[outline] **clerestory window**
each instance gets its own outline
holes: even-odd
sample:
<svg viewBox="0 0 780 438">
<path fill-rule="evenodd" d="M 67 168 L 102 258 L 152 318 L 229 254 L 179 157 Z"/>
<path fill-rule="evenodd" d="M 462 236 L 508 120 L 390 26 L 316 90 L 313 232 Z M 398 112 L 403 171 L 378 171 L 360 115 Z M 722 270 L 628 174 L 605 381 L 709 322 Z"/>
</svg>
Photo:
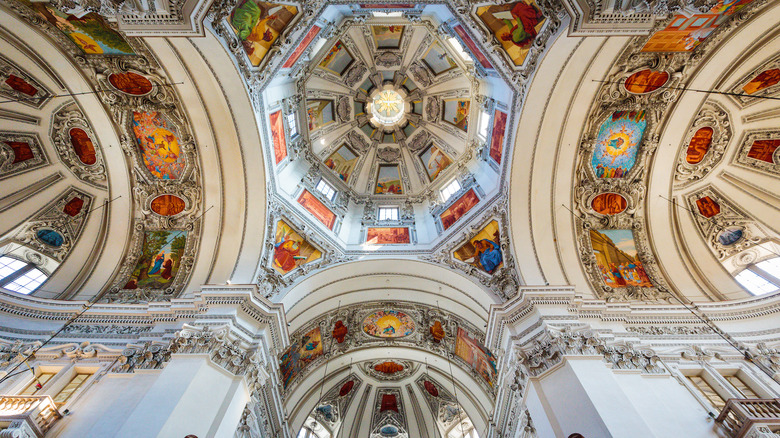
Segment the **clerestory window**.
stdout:
<svg viewBox="0 0 780 438">
<path fill-rule="evenodd" d="M 29 294 L 36 290 L 48 277 L 32 263 L 25 262 L 8 256 L 0 256 L 0 287 L 23 294 Z"/>
<path fill-rule="evenodd" d="M 780 290 L 780 257 L 775 257 L 755 264 L 750 265 L 742 271 L 735 275 L 735 278 L 740 285 L 753 295 L 762 295 L 774 292 Z"/>
</svg>

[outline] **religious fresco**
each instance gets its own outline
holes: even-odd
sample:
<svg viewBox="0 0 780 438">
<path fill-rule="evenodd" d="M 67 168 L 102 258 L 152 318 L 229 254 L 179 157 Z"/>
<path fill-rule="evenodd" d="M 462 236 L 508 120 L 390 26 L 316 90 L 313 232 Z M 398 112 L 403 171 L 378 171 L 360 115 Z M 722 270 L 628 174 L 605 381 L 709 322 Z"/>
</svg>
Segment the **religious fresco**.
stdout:
<svg viewBox="0 0 780 438">
<path fill-rule="evenodd" d="M 451 70 L 457 67 L 455 61 L 438 42 L 430 46 L 423 56 L 422 61 L 433 73 L 436 76 Z"/>
<path fill-rule="evenodd" d="M 457 25 L 452 28 L 458 35 L 465 45 L 470 51 L 483 68 L 489 69 L 493 69 L 493 66 L 481 50 L 477 47 L 475 43 L 465 30 L 461 25 Z"/>
<path fill-rule="evenodd" d="M 728 18 L 753 0 L 719 0 L 708 13 L 688 15 L 677 14 L 666 28 L 653 34 L 642 49 L 643 52 L 684 52 L 691 51 L 705 41 L 716 28 L 725 22 Z"/>
<path fill-rule="evenodd" d="M 349 66 L 353 63 L 355 59 L 340 39 L 332 47 L 320 63 L 319 67 L 331 73 L 342 76 Z"/>
<path fill-rule="evenodd" d="M 696 204 L 699 211 L 704 217 L 709 218 L 714 216 L 720 213 L 720 205 L 709 196 L 704 197 L 696 200 Z"/>
<path fill-rule="evenodd" d="M 304 189 L 297 201 L 301 205 L 319 221 L 322 223 L 328 228 L 332 230 L 337 216 L 318 199 L 307 190 Z"/>
<path fill-rule="evenodd" d="M 747 157 L 772 164 L 774 164 L 773 156 L 778 147 L 780 147 L 780 140 L 755 140 L 752 144 L 748 152 Z"/>
<path fill-rule="evenodd" d="M 458 220 L 467 213 L 475 206 L 479 203 L 479 199 L 473 189 L 471 189 L 456 201 L 440 215 L 442 225 L 445 230 L 454 224 Z"/>
<path fill-rule="evenodd" d="M 625 89 L 630 92 L 636 94 L 645 94 L 655 91 L 665 85 L 669 79 L 669 75 L 667 72 L 659 71 L 655 71 L 647 69 L 634 73 L 625 80 L 624 85 Z"/>
<path fill-rule="evenodd" d="M 698 164 L 703 160 L 713 141 L 714 130 L 710 127 L 704 127 L 699 129 L 698 129 L 689 142 L 686 152 L 686 162 L 690 164 Z"/>
<path fill-rule="evenodd" d="M 401 40 L 406 26 L 398 25 L 375 25 L 371 27 L 371 33 L 377 49 L 396 49 L 400 48 Z"/>
<path fill-rule="evenodd" d="M 374 193 L 377 194 L 390 194 L 399 195 L 404 193 L 400 175 L 400 170 L 398 165 L 380 165 L 378 169 Z"/>
<path fill-rule="evenodd" d="M 34 158 L 34 154 L 31 147 L 29 143 L 16 141 L 4 141 L 3 143 L 10 147 L 13 153 L 13 160 L 10 164 L 14 164 L 30 160 Z"/>
<path fill-rule="evenodd" d="M 150 289 L 164 289 L 172 283 L 180 267 L 182 257 L 184 253 L 188 232 L 180 230 L 160 230 L 156 231 L 145 231 L 140 256 L 132 273 L 129 280 L 122 289 L 135 289 L 139 288 Z"/>
<path fill-rule="evenodd" d="M 280 110 L 269 115 L 270 127 L 272 136 L 272 140 L 274 152 L 275 164 L 278 164 L 287 157 L 287 150 L 285 132 L 283 124 L 283 120 L 282 111 Z"/>
<path fill-rule="evenodd" d="M 31 97 L 33 97 L 38 93 L 38 89 L 33 85 L 24 80 L 24 79 L 14 75 L 10 74 L 4 82 L 7 86 L 13 90 Z"/>
<path fill-rule="evenodd" d="M 722 231 L 717 235 L 717 239 L 720 244 L 724 246 L 730 246 L 735 244 L 743 238 L 744 232 L 742 228 L 736 227 L 732 227 L 734 228 L 729 228 Z"/>
<path fill-rule="evenodd" d="M 343 343 L 347 334 L 348 334 L 349 330 L 342 320 L 338 320 L 335 324 L 333 329 L 331 333 L 332 337 L 339 343 Z"/>
<path fill-rule="evenodd" d="M 415 329 L 415 324 L 411 317 L 405 313 L 394 310 L 381 310 L 370 314 L 364 319 L 363 326 L 363 330 L 366 334 L 377 337 L 386 338 L 392 338 L 405 337 L 411 335 Z"/>
<path fill-rule="evenodd" d="M 184 171 L 185 163 L 181 151 L 177 135 L 168 127 L 168 123 L 159 112 L 133 112 L 132 128 L 145 166 L 153 176 L 159 179 L 179 179 Z"/>
<path fill-rule="evenodd" d="M 162 216 L 174 216 L 184 211 L 186 204 L 184 200 L 178 196 L 169 194 L 164 194 L 153 199 L 150 205 L 150 209 L 155 213 Z"/>
<path fill-rule="evenodd" d="M 431 143 L 419 156 L 428 177 L 431 182 L 435 181 L 442 171 L 449 167 L 452 163 L 452 160 L 440 149 Z"/>
<path fill-rule="evenodd" d="M 599 130 L 592 158 L 591 165 L 598 178 L 623 178 L 634 166 L 639 149 L 647 123 L 644 111 L 617 111 L 602 124 Z"/>
<path fill-rule="evenodd" d="M 312 132 L 334 122 L 333 101 L 320 99 L 310 99 L 306 101 L 307 115 L 309 131 Z"/>
<path fill-rule="evenodd" d="M 122 73 L 114 73 L 108 76 L 108 82 L 118 90 L 128 95 L 139 96 L 145 95 L 151 92 L 153 88 L 152 81 L 141 75 L 130 71 Z"/>
<path fill-rule="evenodd" d="M 504 140 L 506 134 L 507 114 L 497 109 L 494 114 L 494 120 L 493 129 L 490 142 L 489 155 L 497 164 L 501 164 Z"/>
<path fill-rule="evenodd" d="M 458 260 L 472 265 L 491 275 L 503 266 L 503 254 L 500 243 L 500 238 L 499 223 L 494 220 L 489 223 L 463 245 L 454 251 L 454 257 Z"/>
<path fill-rule="evenodd" d="M 772 87 L 780 83 L 780 69 L 771 69 L 762 72 L 743 87 L 743 91 L 747 94 L 751 95 L 766 88 Z"/>
<path fill-rule="evenodd" d="M 85 165 L 92 165 L 97 162 L 96 151 L 93 143 L 87 132 L 80 128 L 72 128 L 69 132 L 70 142 L 78 159 Z"/>
<path fill-rule="evenodd" d="M 36 232 L 36 238 L 45 244 L 53 247 L 58 248 L 62 246 L 64 242 L 63 236 L 59 233 L 53 230 L 49 229 L 41 229 Z"/>
<path fill-rule="evenodd" d="M 377 228 L 371 227 L 367 229 L 366 244 L 373 244 L 377 245 L 382 244 L 410 244 L 410 237 L 409 228 L 405 227 L 381 227 Z"/>
<path fill-rule="evenodd" d="M 283 275 L 293 270 L 298 267 L 317 260 L 322 256 L 321 252 L 302 237 L 286 223 L 281 220 L 277 222 L 274 242 L 273 267 L 276 271 Z"/>
<path fill-rule="evenodd" d="M 466 132 L 468 131 L 469 114 L 470 106 L 470 100 L 466 99 L 451 99 L 444 101 L 444 110 L 443 120 Z"/>
<path fill-rule="evenodd" d="M 535 0 L 526 0 L 512 3 L 478 7 L 476 13 L 491 31 L 516 66 L 522 65 L 535 39 L 545 22 L 545 18 L 541 12 Z"/>
<path fill-rule="evenodd" d="M 455 354 L 462 359 L 475 370 L 492 388 L 495 384 L 495 381 L 498 376 L 497 367 L 497 359 L 478 339 L 466 330 L 459 326 L 457 332 L 457 336 L 455 346 Z"/>
<path fill-rule="evenodd" d="M 79 16 L 61 11 L 44 3 L 29 3 L 45 20 L 58 29 L 79 47 L 85 54 L 120 55 L 131 55 L 136 54 L 121 34 L 110 27 L 107 21 L 97 13 L 91 12 Z"/>
<path fill-rule="evenodd" d="M 359 158 L 348 146 L 342 145 L 329 156 L 324 162 L 326 166 L 337 174 L 341 180 L 348 183 L 349 182 L 349 178 L 354 170 Z"/>
<path fill-rule="evenodd" d="M 322 29 L 318 26 L 314 25 L 308 32 L 304 37 L 300 44 L 297 46 L 286 62 L 281 66 L 284 68 L 289 68 L 293 66 L 302 55 L 319 33 Z"/>
<path fill-rule="evenodd" d="M 242 46 L 252 65 L 259 66 L 279 36 L 298 13 L 298 9 L 294 6 L 270 3 L 253 0 L 240 0 L 227 19 L 241 42 Z"/>
<path fill-rule="evenodd" d="M 627 201 L 622 195 L 615 193 L 602 193 L 594 197 L 591 203 L 591 208 L 598 213 L 605 215 L 614 215 L 623 212 L 627 206 Z"/>
<path fill-rule="evenodd" d="M 76 216 L 80 213 L 82 209 L 84 204 L 84 200 L 79 197 L 74 197 L 64 206 L 63 211 L 66 214 L 72 217 Z"/>
<path fill-rule="evenodd" d="M 280 357 L 280 364 L 279 368 L 284 388 L 286 389 L 292 380 L 296 377 L 305 369 L 307 365 L 323 355 L 323 349 L 321 331 L 319 326 L 304 335 L 299 341 L 293 342 Z"/>
<path fill-rule="evenodd" d="M 652 287 L 653 285 L 644 268 L 638 256 L 633 231 L 627 229 L 591 230 L 590 235 L 591 243 L 596 261 L 600 270 L 602 279 L 607 286 L 614 287 L 636 286 L 643 287 Z"/>
</svg>

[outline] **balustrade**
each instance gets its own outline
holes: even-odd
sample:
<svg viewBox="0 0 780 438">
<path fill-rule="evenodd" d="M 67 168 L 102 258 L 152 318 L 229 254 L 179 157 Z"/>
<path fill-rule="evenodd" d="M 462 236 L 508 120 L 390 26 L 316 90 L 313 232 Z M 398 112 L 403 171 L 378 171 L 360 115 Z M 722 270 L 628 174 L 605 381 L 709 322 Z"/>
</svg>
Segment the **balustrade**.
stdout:
<svg viewBox="0 0 780 438">
<path fill-rule="evenodd" d="M 43 437 L 56 421 L 62 417 L 51 397 L 47 395 L 43 396 L 21 396 L 1 395 L 0 400 L 0 422 L 9 424 L 6 428 L 0 431 L 0 438 L 13 437 L 20 431 L 25 431 L 20 436 L 27 436 L 31 433 L 38 437 Z"/>
<path fill-rule="evenodd" d="M 780 434 L 773 433 L 780 430 L 780 399 L 729 399 L 716 419 L 732 438 L 745 438 L 752 429 L 757 433 L 750 436 L 771 437 L 775 436 L 780 438 Z"/>
</svg>

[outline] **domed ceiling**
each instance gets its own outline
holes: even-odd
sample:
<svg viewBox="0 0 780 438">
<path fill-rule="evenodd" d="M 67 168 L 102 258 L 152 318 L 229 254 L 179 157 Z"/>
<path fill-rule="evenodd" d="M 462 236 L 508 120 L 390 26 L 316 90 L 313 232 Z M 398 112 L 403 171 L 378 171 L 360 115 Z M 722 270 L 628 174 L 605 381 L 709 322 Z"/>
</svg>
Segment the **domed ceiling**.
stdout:
<svg viewBox="0 0 780 438">
<path fill-rule="evenodd" d="M 649 13 L 643 2 L 583 13 L 586 2 L 521 1 L 498 5 L 452 1 L 405 4 L 357 4 L 345 2 L 270 3 L 253 0 L 214 4 L 194 1 L 141 11 L 140 6 L 4 0 L 2 13 L 13 30 L 2 33 L 2 158 L 0 177 L 10 190 L 0 198 L 3 254 L 38 267 L 49 279 L 33 295 L 49 298 L 95 298 L 115 302 L 166 300 L 194 293 L 202 283 L 256 283 L 267 297 L 294 305 L 303 292 L 295 288 L 314 274 L 333 275 L 335 267 L 354 262 L 359 272 L 373 260 L 411 261 L 452 270 L 451 285 L 466 279 L 485 291 L 490 305 L 516 295 L 522 285 L 567 284 L 593 299 L 667 301 L 672 295 L 711 300 L 743 298 L 748 295 L 731 277 L 743 268 L 777 253 L 777 231 L 770 218 L 778 200 L 766 188 L 777 181 L 776 112 L 771 99 L 777 92 L 774 34 L 758 35 L 759 21 L 773 28 L 769 1 L 666 3 Z M 673 25 L 705 17 L 701 33 L 685 34 Z M 622 245 L 626 247 L 615 266 L 598 254 Z M 681 88 L 722 91 L 710 96 Z M 755 48 L 738 56 L 746 40 Z M 712 60 L 731 60 L 728 69 Z"/>
</svg>

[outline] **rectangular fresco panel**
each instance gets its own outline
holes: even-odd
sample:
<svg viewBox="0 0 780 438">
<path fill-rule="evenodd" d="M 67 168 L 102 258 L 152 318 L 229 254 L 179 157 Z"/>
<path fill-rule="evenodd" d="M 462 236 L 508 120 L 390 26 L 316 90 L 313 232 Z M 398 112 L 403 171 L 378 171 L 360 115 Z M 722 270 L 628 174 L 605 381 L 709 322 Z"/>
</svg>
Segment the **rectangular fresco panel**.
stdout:
<svg viewBox="0 0 780 438">
<path fill-rule="evenodd" d="M 279 110 L 269 115 L 274 150 L 275 162 L 277 165 L 287 157 L 287 151 L 285 134 L 284 130 L 282 112 Z"/>
<path fill-rule="evenodd" d="M 455 349 L 455 354 L 476 370 L 479 375 L 483 377 L 488 384 L 493 388 L 497 374 L 497 362 L 495 356 L 474 336 L 466 330 L 459 326 L 458 328 Z"/>
<path fill-rule="evenodd" d="M 447 122 L 464 131 L 468 132 L 468 127 L 470 104 L 470 100 L 466 99 L 453 99 L 444 101 L 444 114 L 443 119 Z"/>
<path fill-rule="evenodd" d="M 375 194 L 393 194 L 398 195 L 403 194 L 403 188 L 400 176 L 400 171 L 398 165 L 380 165 L 377 173 L 377 177 L 375 187 Z"/>
<path fill-rule="evenodd" d="M 290 382 L 305 369 L 308 365 L 319 357 L 323 355 L 323 349 L 321 331 L 319 326 L 304 335 L 299 341 L 292 343 L 284 353 L 280 356 L 280 370 L 283 386 L 286 389 Z"/>
<path fill-rule="evenodd" d="M 431 144 L 419 157 L 431 182 L 433 182 L 446 168 L 452 164 L 452 160 L 442 151 L 435 145 Z"/>
<path fill-rule="evenodd" d="M 289 68 L 293 66 L 301 56 L 321 30 L 319 26 L 314 25 L 309 31 L 298 46 L 296 48 L 288 59 L 283 65 L 283 68 Z"/>
<path fill-rule="evenodd" d="M 500 238 L 498 222 L 494 220 L 489 223 L 466 243 L 454 251 L 454 257 L 459 260 L 472 265 L 484 271 L 489 274 L 492 274 L 503 265 L 503 255 L 500 244 Z"/>
<path fill-rule="evenodd" d="M 753 94 L 770 87 L 772 87 L 780 83 L 780 69 L 776 68 L 763 71 L 743 87 L 744 92 L 747 94 Z"/>
<path fill-rule="evenodd" d="M 367 231 L 366 244 L 375 244 L 379 245 L 384 244 L 410 244 L 410 235 L 408 227 L 388 227 L 386 228 L 368 228 Z"/>
<path fill-rule="evenodd" d="M 750 158 L 772 164 L 774 164 L 773 156 L 780 145 L 780 140 L 756 140 L 751 145 L 747 155 Z"/>
<path fill-rule="evenodd" d="M 133 112 L 132 127 L 136 142 L 140 150 L 143 162 L 145 166 L 153 176 L 159 179 L 171 180 L 180 178 L 184 170 L 185 164 L 178 141 L 178 136 L 169 128 L 168 123 L 160 112 Z"/>
<path fill-rule="evenodd" d="M 590 230 L 590 237 L 594 254 L 604 282 L 609 287 L 624 287 L 628 285 L 644 287 L 649 287 L 653 286 L 638 256 L 632 230 L 624 229 L 611 230 Z"/>
<path fill-rule="evenodd" d="M 602 124 L 599 130 L 591 164 L 596 176 L 600 178 L 623 178 L 633 168 L 642 140 L 644 132 L 647 126 L 647 122 L 644 111 L 617 111 Z"/>
<path fill-rule="evenodd" d="M 526 58 L 530 48 L 546 20 L 539 8 L 535 0 L 525 0 L 517 2 L 499 5 L 484 6 L 477 8 L 477 14 L 490 30 L 506 52 L 509 57 L 516 66 L 522 65 Z"/>
<path fill-rule="evenodd" d="M 400 25 L 377 25 L 371 27 L 373 38 L 378 49 L 396 49 L 400 48 L 401 39 L 403 35 L 405 27 Z"/>
<path fill-rule="evenodd" d="M 348 183 L 349 182 L 349 178 L 354 170 L 358 160 L 358 156 L 346 145 L 342 145 L 325 160 L 325 165 L 336 173 L 340 179 Z"/>
<path fill-rule="evenodd" d="M 466 46 L 471 52 L 476 59 L 484 68 L 489 69 L 493 69 L 492 65 L 483 53 L 477 46 L 461 25 L 457 25 L 452 28 L 458 35 Z"/>
<path fill-rule="evenodd" d="M 298 9 L 293 6 L 270 3 L 253 0 L 240 0 L 229 16 L 229 21 L 240 41 L 252 65 L 259 66 L 275 41 L 298 13 Z"/>
<path fill-rule="evenodd" d="M 340 76 L 343 75 L 346 70 L 353 62 L 354 58 L 350 53 L 343 42 L 339 39 L 334 45 L 323 59 L 319 65 L 320 68 Z"/>
<path fill-rule="evenodd" d="M 334 122 L 333 103 L 331 100 L 313 99 L 315 100 L 307 100 L 307 114 L 308 124 L 310 132 L 320 128 L 333 122 Z"/>
<path fill-rule="evenodd" d="M 454 61 L 439 43 L 433 43 L 423 57 L 423 61 L 434 74 L 435 75 L 439 75 L 457 67 L 457 65 Z"/>
<path fill-rule="evenodd" d="M 298 267 L 321 258 L 321 252 L 304 239 L 286 223 L 280 220 L 277 223 L 274 246 L 273 267 L 276 271 L 284 275 L 289 272 Z"/>
<path fill-rule="evenodd" d="M 120 33 L 112 29 L 104 18 L 96 13 L 91 12 L 81 16 L 66 13 L 43 3 L 29 3 L 47 21 L 62 32 L 86 54 L 119 55 L 133 55 L 134 51 Z"/>
<path fill-rule="evenodd" d="M 691 51 L 703 42 L 715 29 L 726 21 L 730 16 L 754 0 L 721 0 L 708 13 L 700 14 L 694 14 L 690 16 L 679 14 L 674 17 L 668 26 L 652 35 L 642 50 L 646 52 L 684 52 Z"/>
<path fill-rule="evenodd" d="M 318 220 L 328 228 L 332 230 L 337 216 L 318 199 L 308 191 L 304 189 L 298 199 L 298 203 L 304 207 L 308 211 Z"/>
<path fill-rule="evenodd" d="M 139 288 L 150 289 L 163 289 L 169 287 L 180 267 L 181 259 L 185 249 L 188 231 L 174 230 L 165 230 L 163 231 L 145 231 L 143 243 L 141 249 L 141 255 L 137 262 L 128 282 L 123 289 L 135 289 Z"/>
<path fill-rule="evenodd" d="M 507 114 L 496 109 L 494 116 L 494 121 L 489 152 L 489 155 L 496 163 L 501 164 L 504 140 L 506 132 Z"/>
<path fill-rule="evenodd" d="M 480 201 L 473 189 L 471 189 L 456 201 L 440 215 L 443 227 L 446 230 L 467 213 Z"/>
</svg>

